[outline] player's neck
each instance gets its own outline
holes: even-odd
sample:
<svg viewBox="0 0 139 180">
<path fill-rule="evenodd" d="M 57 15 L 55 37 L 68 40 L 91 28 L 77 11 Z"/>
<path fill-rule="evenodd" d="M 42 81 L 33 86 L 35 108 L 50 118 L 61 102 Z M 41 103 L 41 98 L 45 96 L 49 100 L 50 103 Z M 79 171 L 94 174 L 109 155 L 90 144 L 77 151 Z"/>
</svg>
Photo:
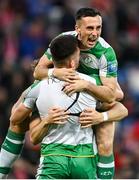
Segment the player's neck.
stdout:
<svg viewBox="0 0 139 180">
<path fill-rule="evenodd" d="M 70 66 L 66 65 L 58 65 L 54 66 L 54 68 L 72 68 Z"/>
</svg>

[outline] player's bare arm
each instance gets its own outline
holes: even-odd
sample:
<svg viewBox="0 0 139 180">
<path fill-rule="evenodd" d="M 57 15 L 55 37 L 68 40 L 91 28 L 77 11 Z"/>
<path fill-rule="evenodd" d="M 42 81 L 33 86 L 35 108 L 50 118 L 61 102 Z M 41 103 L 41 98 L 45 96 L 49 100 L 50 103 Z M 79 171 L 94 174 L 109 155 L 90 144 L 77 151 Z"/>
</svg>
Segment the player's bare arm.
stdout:
<svg viewBox="0 0 139 180">
<path fill-rule="evenodd" d="M 35 79 L 40 80 L 45 78 L 48 77 L 48 68 L 53 67 L 53 62 L 49 60 L 48 59 L 46 55 L 44 54 L 40 59 L 36 67 L 35 67 L 33 75 Z"/>
<path fill-rule="evenodd" d="M 48 77 L 48 70 L 49 68 L 53 68 L 53 61 L 49 60 L 47 56 L 47 55 L 44 54 L 39 61 L 39 62 L 35 68 L 34 71 L 33 75 L 35 79 L 36 79 L 40 80 L 45 78 Z M 77 79 L 77 77 L 74 69 L 70 68 L 54 68 L 53 71 L 52 75 L 56 77 L 61 80 L 64 80 L 68 82 L 73 82 L 71 81 Z"/>
<path fill-rule="evenodd" d="M 99 123 L 107 122 L 118 121 L 124 118 L 128 115 L 128 111 L 126 107 L 122 104 L 120 102 L 116 102 L 113 106 L 113 107 L 109 108 L 111 109 L 105 112 L 99 112 L 94 109 L 90 108 L 86 109 L 81 113 L 80 117 L 80 121 L 81 125 L 83 128 L 88 127 L 94 125 L 101 124 Z M 103 104 L 102 106 L 101 108 L 103 108 Z M 105 106 L 104 108 L 106 108 Z M 100 109 L 102 110 L 104 109 Z"/>
<path fill-rule="evenodd" d="M 81 88 L 82 90 L 86 90 L 87 91 L 97 98 L 98 100 L 106 102 L 111 102 L 114 100 L 115 96 L 114 96 L 116 87 L 115 89 L 116 84 L 115 81 L 116 81 L 115 78 L 109 78 L 109 83 L 102 84 L 104 85 L 102 86 L 97 86 L 93 84 L 85 82 L 82 89 L 82 86 Z M 67 87 L 65 90 L 65 91 L 67 94 L 71 94 L 75 92 L 79 91 L 79 86 L 78 86 L 81 81 L 78 82 L 78 77 L 77 77 L 75 72 L 73 69 L 61 68 L 60 69 L 56 68 L 55 68 L 53 72 L 53 75 L 59 79 L 64 80 L 71 83 L 72 81 L 72 84 L 67 86 Z M 34 77 L 37 79 L 42 79 L 46 77 L 48 77 L 48 68 L 51 66 L 49 65 L 53 65 L 52 61 L 48 60 L 47 56 L 45 55 L 43 55 L 39 62 L 34 71 Z M 108 84 L 108 86 L 105 86 L 105 84 Z M 78 90 L 75 88 L 78 87 Z M 105 81 L 106 83 L 106 80 Z"/>
<path fill-rule="evenodd" d="M 100 76 L 101 81 L 104 87 L 105 86 L 110 89 L 109 90 L 108 92 L 111 92 L 114 96 L 114 100 L 119 101 L 123 99 L 124 95 L 124 94 L 117 80 L 117 77 L 106 77 Z M 109 94 L 106 94 L 106 96 L 109 96 Z"/>
<path fill-rule="evenodd" d="M 11 121 L 13 125 L 17 125 L 21 123 L 29 116 L 32 111 L 32 109 L 25 107 L 23 103 L 20 103 L 18 106 L 11 115 L 10 120 Z"/>
<path fill-rule="evenodd" d="M 124 98 L 124 94 L 117 80 L 116 89 L 116 101 L 120 101 Z"/>
<path fill-rule="evenodd" d="M 91 83 L 87 82 L 84 81 L 84 83 L 81 81 L 77 81 L 79 80 L 75 73 L 74 69 L 60 68 L 54 68 L 53 73 L 53 75 L 59 79 L 64 80 L 72 84 L 67 84 L 67 88 L 65 88 L 65 93 L 69 94 L 70 95 L 74 93 L 75 92 L 84 90 L 90 93 L 94 96 L 99 100 L 103 102 L 107 102 L 110 103 L 114 101 L 115 99 L 117 100 L 121 100 L 123 97 L 123 93 L 118 83 L 117 84 L 117 79 L 114 77 L 108 77 L 110 78 L 105 77 L 101 77 L 101 80 L 103 84 L 103 86 L 97 86 Z M 48 77 L 48 68 L 53 65 L 52 61 L 48 60 L 47 56 L 45 55 L 43 55 L 35 69 L 34 73 L 34 77 L 37 79 L 42 79 L 46 77 Z M 81 83 L 81 87 L 80 85 Z"/>
<path fill-rule="evenodd" d="M 12 115 L 16 109 L 21 102 L 23 102 L 24 99 L 30 87 L 27 88 L 27 89 L 23 91 L 21 95 L 17 101 L 13 106 L 11 112 Z"/>
<path fill-rule="evenodd" d="M 48 129 L 49 125 L 52 124 L 62 125 L 66 123 L 67 121 L 68 116 L 68 112 L 65 112 L 65 110 L 60 108 L 51 108 L 48 113 L 48 116 L 40 119 L 37 118 L 32 120 L 30 123 L 30 137 L 31 141 L 33 144 L 37 144 L 41 142 L 44 137 L 46 136 Z"/>
<path fill-rule="evenodd" d="M 70 95 L 76 92 L 85 91 L 87 92 L 96 98 L 100 101 L 102 102 L 106 102 L 110 103 L 114 101 L 115 100 L 116 84 L 116 78 L 107 78 L 107 81 L 105 78 L 104 83 L 102 86 L 98 86 L 88 81 L 84 80 L 73 80 L 73 82 L 71 84 L 67 83 L 66 82 L 65 87 L 63 91 L 67 94 Z"/>
</svg>

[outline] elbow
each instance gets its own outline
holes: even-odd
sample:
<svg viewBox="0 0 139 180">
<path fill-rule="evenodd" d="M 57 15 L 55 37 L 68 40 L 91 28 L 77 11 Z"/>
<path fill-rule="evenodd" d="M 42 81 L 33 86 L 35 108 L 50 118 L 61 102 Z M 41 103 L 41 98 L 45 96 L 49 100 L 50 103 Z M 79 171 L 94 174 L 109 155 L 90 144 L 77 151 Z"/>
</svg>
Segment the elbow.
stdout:
<svg viewBox="0 0 139 180">
<path fill-rule="evenodd" d="M 116 91 L 116 101 L 120 101 L 123 100 L 124 96 L 124 95 L 123 91 L 118 91 L 120 90 Z"/>
<path fill-rule="evenodd" d="M 124 106 L 123 113 L 123 118 L 127 117 L 128 115 L 128 109 L 125 107 Z"/>
</svg>

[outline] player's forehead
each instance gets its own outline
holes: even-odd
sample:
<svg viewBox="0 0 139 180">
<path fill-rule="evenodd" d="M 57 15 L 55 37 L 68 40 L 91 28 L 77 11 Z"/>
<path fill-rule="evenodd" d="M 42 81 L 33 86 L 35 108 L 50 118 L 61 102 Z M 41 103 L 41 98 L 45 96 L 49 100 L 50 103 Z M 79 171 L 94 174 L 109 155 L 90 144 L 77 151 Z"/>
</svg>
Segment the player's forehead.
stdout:
<svg viewBox="0 0 139 180">
<path fill-rule="evenodd" d="M 94 27 L 95 26 L 102 26 L 102 20 L 101 16 L 98 15 L 94 17 L 89 16 L 85 17 L 82 17 L 80 21 L 80 25 L 83 26 L 87 27 L 90 26 Z"/>
</svg>

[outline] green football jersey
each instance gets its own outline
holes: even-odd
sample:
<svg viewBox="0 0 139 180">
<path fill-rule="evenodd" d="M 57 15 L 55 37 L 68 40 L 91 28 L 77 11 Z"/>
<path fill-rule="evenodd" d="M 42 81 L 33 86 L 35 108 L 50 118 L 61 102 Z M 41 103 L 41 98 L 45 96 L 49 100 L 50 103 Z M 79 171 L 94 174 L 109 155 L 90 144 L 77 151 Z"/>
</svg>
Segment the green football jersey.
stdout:
<svg viewBox="0 0 139 180">
<path fill-rule="evenodd" d="M 83 73 L 95 78 L 97 82 L 97 84 L 101 84 L 100 77 L 100 76 L 107 77 L 116 77 L 117 75 L 117 69 L 118 65 L 115 53 L 112 47 L 101 37 L 100 36 L 96 44 L 96 45 L 88 50 L 81 50 L 80 61 L 80 63 L 78 69 L 79 72 Z M 72 35 L 76 37 L 77 36 L 77 32 L 75 31 L 70 31 L 60 34 L 61 35 Z M 50 61 L 51 59 L 51 55 L 49 47 L 45 53 Z"/>
</svg>

